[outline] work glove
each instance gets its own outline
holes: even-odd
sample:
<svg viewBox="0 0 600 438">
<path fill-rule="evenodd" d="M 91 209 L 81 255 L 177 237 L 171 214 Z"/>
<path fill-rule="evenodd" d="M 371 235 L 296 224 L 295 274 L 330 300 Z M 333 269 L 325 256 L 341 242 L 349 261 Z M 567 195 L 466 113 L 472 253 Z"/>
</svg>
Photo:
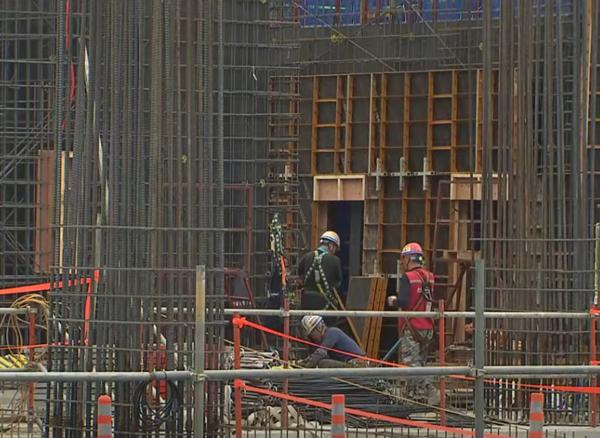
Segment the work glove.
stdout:
<svg viewBox="0 0 600 438">
<path fill-rule="evenodd" d="M 389 307 L 393 308 L 397 308 L 397 296 L 392 295 L 387 297 L 387 303 Z"/>
<path fill-rule="evenodd" d="M 322 357 L 318 356 L 317 356 L 313 354 L 304 359 L 299 362 L 299 365 L 304 368 L 315 368 Z"/>
</svg>

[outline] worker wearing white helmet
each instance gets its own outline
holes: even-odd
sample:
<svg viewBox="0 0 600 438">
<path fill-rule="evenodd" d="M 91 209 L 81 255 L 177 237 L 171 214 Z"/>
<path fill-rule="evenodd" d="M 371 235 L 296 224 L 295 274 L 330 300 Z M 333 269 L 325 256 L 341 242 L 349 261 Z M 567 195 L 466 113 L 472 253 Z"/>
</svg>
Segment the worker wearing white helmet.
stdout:
<svg viewBox="0 0 600 438">
<path fill-rule="evenodd" d="M 341 244 L 339 235 L 333 231 L 326 231 L 320 236 L 318 248 L 304 255 L 301 259 L 298 266 L 298 274 L 301 284 L 304 289 L 301 301 L 301 308 L 308 310 L 318 310 L 333 309 L 337 308 L 337 304 L 334 291 L 339 291 L 342 281 L 342 272 L 341 261 L 335 254 L 339 249 Z"/>
<path fill-rule="evenodd" d="M 317 343 L 326 348 L 319 348 L 312 353 L 309 357 L 300 362 L 301 366 L 309 368 L 319 367 L 322 368 L 333 368 L 353 366 L 359 365 L 361 361 L 355 356 L 364 356 L 364 353 L 355 341 L 340 329 L 336 327 L 327 327 L 321 316 L 312 315 L 303 317 L 301 323 L 304 333 L 312 342 Z M 340 352 L 345 351 L 353 355 L 347 355 Z M 340 351 L 334 351 L 328 350 L 329 348 Z"/>
</svg>

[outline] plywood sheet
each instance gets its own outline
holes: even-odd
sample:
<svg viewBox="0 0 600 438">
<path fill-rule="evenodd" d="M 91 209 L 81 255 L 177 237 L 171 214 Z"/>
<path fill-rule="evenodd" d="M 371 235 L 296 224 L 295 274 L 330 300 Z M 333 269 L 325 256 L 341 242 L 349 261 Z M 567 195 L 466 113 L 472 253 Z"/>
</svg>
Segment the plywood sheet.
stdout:
<svg viewBox="0 0 600 438">
<path fill-rule="evenodd" d="M 347 310 L 372 310 L 379 311 L 384 310 L 385 304 L 387 285 L 387 278 L 376 276 L 351 277 L 346 304 Z M 382 318 L 371 317 L 369 318 L 351 318 L 361 338 L 362 342 L 368 357 L 378 357 L 379 353 L 379 347 L 381 336 Z"/>
<path fill-rule="evenodd" d="M 368 308 L 372 287 L 374 288 L 375 283 L 371 281 L 376 279 L 376 277 L 356 276 L 358 277 L 351 277 L 350 279 L 346 301 L 346 310 L 365 310 Z M 363 331 L 365 324 L 365 318 L 351 318 L 359 334 L 363 333 Z"/>
</svg>

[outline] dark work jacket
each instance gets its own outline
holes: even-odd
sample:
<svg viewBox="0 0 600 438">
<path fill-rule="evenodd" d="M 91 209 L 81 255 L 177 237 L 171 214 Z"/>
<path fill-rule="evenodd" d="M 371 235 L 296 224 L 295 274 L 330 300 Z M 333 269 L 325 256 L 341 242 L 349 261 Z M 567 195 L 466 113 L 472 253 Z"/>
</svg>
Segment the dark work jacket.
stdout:
<svg viewBox="0 0 600 438">
<path fill-rule="evenodd" d="M 327 357 L 340 361 L 348 361 L 353 359 L 356 357 L 343 354 L 344 351 L 359 356 L 364 356 L 364 352 L 362 350 L 354 340 L 337 327 L 327 327 L 323 338 L 321 342 L 321 346 L 340 351 L 333 351 L 323 348 L 318 348 L 313 355 L 318 355 L 321 359 Z"/>
<path fill-rule="evenodd" d="M 335 288 L 338 292 L 342 282 L 342 269 L 340 259 L 336 256 L 328 253 L 325 247 L 321 246 L 316 251 L 324 251 L 321 261 L 322 267 L 328 283 L 331 288 Z M 306 275 L 313 263 L 315 255 L 314 251 L 305 254 L 301 259 L 298 266 L 298 275 L 304 282 L 304 287 L 305 291 L 317 291 L 314 272 L 311 272 L 307 278 Z M 323 284 L 320 286 L 324 288 Z"/>
</svg>

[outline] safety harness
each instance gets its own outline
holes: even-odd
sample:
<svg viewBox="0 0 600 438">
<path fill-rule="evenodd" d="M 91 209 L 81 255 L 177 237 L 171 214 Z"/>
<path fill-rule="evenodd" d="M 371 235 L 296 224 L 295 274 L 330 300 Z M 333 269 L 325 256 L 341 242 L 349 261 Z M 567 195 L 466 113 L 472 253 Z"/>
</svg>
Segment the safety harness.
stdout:
<svg viewBox="0 0 600 438">
<path fill-rule="evenodd" d="M 431 311 L 433 302 L 433 289 L 432 284 L 428 275 L 422 275 L 422 268 L 420 268 L 414 270 L 414 271 L 420 279 L 421 283 L 421 290 L 419 298 L 413 307 L 408 311 L 415 311 L 425 300 L 425 307 L 424 311 Z M 431 338 L 425 338 L 420 332 L 420 330 L 415 330 L 410 323 L 407 317 L 403 317 L 403 324 L 400 330 L 408 329 L 411 333 L 414 339 L 422 345 L 426 346 L 431 342 Z"/>
<path fill-rule="evenodd" d="M 306 273 L 304 280 L 305 284 L 312 274 L 314 276 L 315 284 L 318 291 L 323 297 L 326 300 L 327 304 L 323 310 L 330 308 L 335 309 L 339 309 L 336 304 L 337 300 L 324 272 L 322 264 L 322 258 L 327 252 L 326 248 L 320 247 L 314 251 L 313 261 Z"/>
<path fill-rule="evenodd" d="M 283 229 L 281 224 L 279 221 L 279 217 L 276 212 L 269 226 L 270 249 L 274 260 L 281 277 L 281 287 L 283 296 L 290 298 L 291 291 L 288 290 L 287 271 L 287 265 L 283 240 Z"/>
</svg>

